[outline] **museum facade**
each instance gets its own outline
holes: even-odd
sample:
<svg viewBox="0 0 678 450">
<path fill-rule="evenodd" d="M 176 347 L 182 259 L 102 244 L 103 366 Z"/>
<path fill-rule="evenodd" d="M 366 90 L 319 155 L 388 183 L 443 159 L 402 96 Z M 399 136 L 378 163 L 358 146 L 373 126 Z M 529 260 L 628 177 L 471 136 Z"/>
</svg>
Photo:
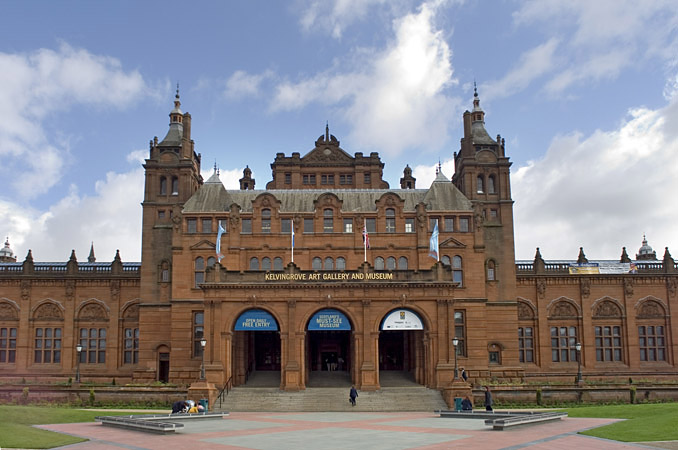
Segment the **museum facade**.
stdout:
<svg viewBox="0 0 678 450">
<path fill-rule="evenodd" d="M 200 175 L 201 158 L 191 137 L 191 115 L 182 112 L 178 92 L 165 139 L 153 138 L 145 164 L 141 263 L 125 263 L 117 253 L 112 263 L 97 262 L 92 248 L 87 262 L 78 261 L 74 251 L 66 263 L 36 263 L 30 250 L 23 262 L 17 262 L 7 242 L 0 261 L 0 377 L 62 379 L 78 372 L 84 380 L 191 383 L 203 377 L 216 385 L 245 385 L 253 372 L 273 373 L 282 390 L 302 390 L 325 372 L 342 372 L 362 390 L 377 390 L 386 371 L 403 374 L 430 389 L 449 386 L 458 367 L 464 367 L 472 380 L 546 380 L 573 377 L 580 369 L 588 379 L 639 378 L 659 379 L 675 376 L 678 270 L 667 248 L 661 260 L 654 258 L 646 242 L 634 261 L 623 250 L 619 261 L 589 262 L 582 251 L 573 262 L 546 262 L 537 249 L 534 261 L 515 261 L 510 165 L 501 136 L 491 137 L 485 129 L 485 115 L 476 92 L 472 110 L 463 114 L 463 136 L 451 180 L 439 168 L 431 186 L 418 189 L 410 167 L 405 167 L 397 190 L 382 179 L 383 164 L 378 153 L 347 153 L 327 128 L 305 155 L 277 153 L 272 164 L 272 179 L 259 191 L 248 167 L 237 190 L 226 190 L 216 169 L 206 182 Z"/>
</svg>

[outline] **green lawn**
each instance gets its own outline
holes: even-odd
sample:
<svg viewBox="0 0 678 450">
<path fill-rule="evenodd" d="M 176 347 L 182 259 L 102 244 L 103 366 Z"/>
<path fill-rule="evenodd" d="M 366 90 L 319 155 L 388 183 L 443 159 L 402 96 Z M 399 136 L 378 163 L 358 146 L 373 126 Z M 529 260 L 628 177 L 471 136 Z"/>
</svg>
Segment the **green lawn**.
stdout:
<svg viewBox="0 0 678 450">
<path fill-rule="evenodd" d="M 108 415 L 122 415 L 131 413 L 117 412 L 91 411 L 75 409 L 68 407 L 44 407 L 30 406 L 0 405 L 0 448 L 25 448 L 38 449 L 49 448 L 81 442 L 87 440 L 35 428 L 31 425 L 46 424 L 84 422 L 93 422 L 95 416 Z"/>
<path fill-rule="evenodd" d="M 659 404 L 647 404 L 625 405 L 593 406 L 571 408 L 566 410 L 570 417 L 612 418 L 627 419 L 616 423 L 586 431 L 581 434 L 626 442 L 633 442 L 678 440 L 678 403 L 663 403 Z"/>
</svg>

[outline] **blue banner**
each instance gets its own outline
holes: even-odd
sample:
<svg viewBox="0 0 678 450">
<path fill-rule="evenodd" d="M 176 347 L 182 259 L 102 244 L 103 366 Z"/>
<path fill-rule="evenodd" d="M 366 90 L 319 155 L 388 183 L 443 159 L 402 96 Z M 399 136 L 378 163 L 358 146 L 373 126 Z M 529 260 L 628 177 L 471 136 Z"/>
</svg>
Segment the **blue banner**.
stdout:
<svg viewBox="0 0 678 450">
<path fill-rule="evenodd" d="M 349 331 L 352 329 L 349 321 L 345 315 L 339 311 L 332 309 L 324 309 L 315 313 L 312 317 L 309 323 L 308 328 L 309 331 L 325 330 L 344 330 Z"/>
<path fill-rule="evenodd" d="M 249 310 L 240 315 L 236 322 L 235 331 L 277 331 L 278 329 L 277 322 L 271 314 L 263 310 L 258 309 L 254 310 Z"/>
</svg>

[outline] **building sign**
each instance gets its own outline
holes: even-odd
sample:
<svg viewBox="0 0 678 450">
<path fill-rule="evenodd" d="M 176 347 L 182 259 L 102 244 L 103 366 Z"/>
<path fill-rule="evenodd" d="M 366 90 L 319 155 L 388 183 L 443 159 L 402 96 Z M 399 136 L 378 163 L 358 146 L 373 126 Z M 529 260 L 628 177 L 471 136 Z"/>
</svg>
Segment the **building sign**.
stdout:
<svg viewBox="0 0 678 450">
<path fill-rule="evenodd" d="M 377 280 L 394 280 L 393 273 L 380 273 L 338 272 L 329 272 L 321 273 L 314 272 L 310 273 L 265 273 L 264 281 L 295 281 L 299 282 L 316 281 L 354 281 Z"/>
<path fill-rule="evenodd" d="M 308 329 L 310 331 L 325 330 L 344 330 L 349 331 L 352 329 L 349 321 L 345 315 L 339 311 L 332 309 L 323 309 L 314 314 L 309 322 Z"/>
<path fill-rule="evenodd" d="M 278 329 L 277 323 L 271 314 L 263 310 L 257 309 L 253 310 L 248 310 L 239 316 L 236 322 L 235 331 L 277 331 Z"/>
<path fill-rule="evenodd" d="M 416 313 L 405 309 L 400 309 L 393 311 L 386 317 L 382 323 L 381 330 L 422 330 L 424 329 L 422 321 Z"/>
<path fill-rule="evenodd" d="M 592 263 L 569 264 L 569 274 L 616 274 L 637 273 L 637 271 L 635 263 L 602 262 L 598 262 Z"/>
</svg>

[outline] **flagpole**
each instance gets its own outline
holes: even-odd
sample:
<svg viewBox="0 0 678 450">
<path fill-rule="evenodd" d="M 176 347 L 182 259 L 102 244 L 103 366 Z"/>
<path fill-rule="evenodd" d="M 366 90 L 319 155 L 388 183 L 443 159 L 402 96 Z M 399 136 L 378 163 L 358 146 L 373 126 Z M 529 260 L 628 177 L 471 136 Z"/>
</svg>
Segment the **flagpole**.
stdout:
<svg viewBox="0 0 678 450">
<path fill-rule="evenodd" d="M 294 230 L 292 227 L 291 232 L 291 262 L 294 263 Z M 292 226 L 294 226 L 293 223 Z"/>
<path fill-rule="evenodd" d="M 440 239 L 436 238 L 436 246 L 437 262 L 441 261 L 440 260 L 439 242 L 439 240 Z M 436 229 L 438 229 L 439 231 L 438 224 L 438 219 L 436 219 Z"/>
</svg>

